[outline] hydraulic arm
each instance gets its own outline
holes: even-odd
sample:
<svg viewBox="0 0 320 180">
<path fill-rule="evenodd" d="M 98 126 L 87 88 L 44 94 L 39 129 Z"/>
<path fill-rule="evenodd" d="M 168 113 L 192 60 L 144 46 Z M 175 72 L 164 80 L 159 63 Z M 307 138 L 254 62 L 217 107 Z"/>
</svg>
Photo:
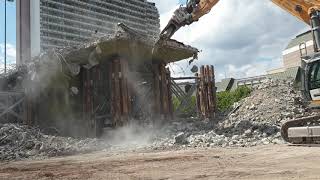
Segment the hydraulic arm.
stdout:
<svg viewBox="0 0 320 180">
<path fill-rule="evenodd" d="M 174 13 L 174 14 L 171 19 L 167 25 L 163 30 L 161 33 L 161 38 L 163 38 L 168 39 L 172 37 L 176 31 L 180 29 L 180 27 L 191 24 L 194 22 L 199 20 L 199 18 L 208 13 L 209 13 L 213 6 L 214 6 L 220 1 L 218 0 L 189 0 L 186 5 L 187 6 L 180 6 Z"/>
<path fill-rule="evenodd" d="M 311 28 L 313 35 L 315 43 L 314 46 L 316 52 L 318 52 L 320 47 L 320 0 L 270 0 L 275 4 L 291 14 L 301 20 L 307 24 L 311 26 Z"/>
<path fill-rule="evenodd" d="M 161 33 L 161 38 L 171 38 L 175 32 L 185 25 L 189 25 L 196 21 L 198 21 L 201 17 L 210 12 L 210 11 L 220 0 L 189 0 L 185 6 L 181 6 L 175 11 L 173 16 L 167 25 Z M 318 21 L 320 6 L 320 0 L 270 0 L 275 4 L 307 24 L 313 26 L 314 33 L 315 39 L 319 39 L 320 39 L 320 31 L 318 29 L 320 23 L 316 21 Z M 320 45 L 320 40 L 319 40 L 318 45 Z"/>
</svg>

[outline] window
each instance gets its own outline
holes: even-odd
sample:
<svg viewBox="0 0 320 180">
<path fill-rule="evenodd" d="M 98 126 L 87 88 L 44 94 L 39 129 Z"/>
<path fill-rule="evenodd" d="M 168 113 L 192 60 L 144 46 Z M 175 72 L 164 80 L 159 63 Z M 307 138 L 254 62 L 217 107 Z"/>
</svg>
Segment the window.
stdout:
<svg viewBox="0 0 320 180">
<path fill-rule="evenodd" d="M 309 84 L 310 90 L 316 89 L 320 88 L 320 61 L 315 61 L 317 62 L 312 63 L 308 76 L 309 76 L 309 81 L 310 79 Z"/>
</svg>

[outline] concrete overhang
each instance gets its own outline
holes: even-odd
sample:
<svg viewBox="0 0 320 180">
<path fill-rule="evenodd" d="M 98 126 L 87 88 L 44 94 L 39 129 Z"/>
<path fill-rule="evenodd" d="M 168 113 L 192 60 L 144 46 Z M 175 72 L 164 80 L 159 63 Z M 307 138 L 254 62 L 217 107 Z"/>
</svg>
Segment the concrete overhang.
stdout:
<svg viewBox="0 0 320 180">
<path fill-rule="evenodd" d="M 192 58 L 196 58 L 198 53 L 198 49 L 184 44 L 175 40 L 170 39 L 168 40 L 159 40 L 157 44 L 155 39 L 147 38 L 146 35 L 139 34 L 133 30 L 122 24 L 118 24 L 117 31 L 113 35 L 102 37 L 98 39 L 93 42 L 89 43 L 75 49 L 66 48 L 63 52 L 63 54 L 67 61 L 71 63 L 81 64 L 85 64 L 92 63 L 92 58 L 95 61 L 102 61 L 106 60 L 115 55 L 119 55 L 125 58 L 127 58 L 134 63 L 136 63 L 154 60 L 158 60 L 162 61 L 166 63 L 175 62 L 185 59 Z"/>
</svg>

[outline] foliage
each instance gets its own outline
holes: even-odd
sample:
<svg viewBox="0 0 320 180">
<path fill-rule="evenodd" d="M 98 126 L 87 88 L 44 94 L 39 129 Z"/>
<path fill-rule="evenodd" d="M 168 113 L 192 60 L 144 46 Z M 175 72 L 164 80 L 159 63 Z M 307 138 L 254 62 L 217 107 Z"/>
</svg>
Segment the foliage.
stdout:
<svg viewBox="0 0 320 180">
<path fill-rule="evenodd" d="M 189 106 L 184 108 L 185 109 L 181 109 L 181 114 L 188 116 L 194 115 L 196 108 L 196 97 L 194 96 L 191 97 L 191 102 Z M 173 105 L 175 113 L 177 111 L 179 106 L 181 102 L 180 101 L 177 97 L 174 96 L 173 99 Z"/>
<path fill-rule="evenodd" d="M 234 91 L 229 91 L 221 92 L 217 93 L 217 104 L 218 108 L 220 111 L 224 111 L 230 109 L 234 103 L 239 101 L 244 98 L 249 96 L 251 92 L 251 90 L 249 87 L 245 86 L 240 86 Z"/>
<path fill-rule="evenodd" d="M 177 110 L 180 104 L 180 101 L 177 97 L 173 96 L 172 98 L 174 110 L 175 112 Z"/>
<path fill-rule="evenodd" d="M 230 109 L 234 103 L 239 101 L 244 98 L 249 96 L 251 92 L 251 88 L 245 86 L 241 86 L 236 89 L 237 90 L 232 91 L 228 91 L 217 93 L 217 104 L 218 108 L 220 111 L 224 111 Z M 182 114 L 188 116 L 194 115 L 196 107 L 196 97 L 194 96 L 192 96 L 190 106 L 185 108 L 180 111 L 181 113 Z M 181 103 L 177 97 L 173 96 L 173 103 L 174 111 L 176 112 L 180 104 Z"/>
</svg>

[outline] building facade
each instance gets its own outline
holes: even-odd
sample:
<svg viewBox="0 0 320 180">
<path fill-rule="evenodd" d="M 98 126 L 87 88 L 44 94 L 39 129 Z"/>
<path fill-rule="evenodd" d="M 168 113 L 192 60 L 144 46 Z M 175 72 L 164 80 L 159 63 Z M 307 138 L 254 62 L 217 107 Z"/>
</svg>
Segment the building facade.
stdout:
<svg viewBox="0 0 320 180">
<path fill-rule="evenodd" d="M 301 60 L 301 56 L 314 53 L 314 44 L 312 35 L 311 31 L 307 31 L 307 32 L 297 35 L 294 39 L 292 39 L 282 54 L 283 55 L 283 59 L 284 69 L 286 69 L 294 67 L 301 66 L 302 61 Z"/>
<path fill-rule="evenodd" d="M 93 38 L 108 35 L 114 33 L 116 24 L 123 23 L 138 32 L 146 35 L 150 38 L 156 38 L 160 32 L 160 25 L 159 14 L 155 4 L 144 0 L 58 0 L 17 0 L 17 43 L 18 49 L 31 49 L 31 57 L 38 55 L 41 51 L 53 48 L 57 48 L 67 46 L 76 46 L 89 41 Z M 27 39 L 27 44 L 22 46 L 18 43 L 25 43 Z M 22 55 L 18 56 L 17 62 L 24 62 L 18 58 Z M 30 34 L 30 37 L 23 37 Z M 30 48 L 26 47 L 30 43 Z"/>
</svg>

